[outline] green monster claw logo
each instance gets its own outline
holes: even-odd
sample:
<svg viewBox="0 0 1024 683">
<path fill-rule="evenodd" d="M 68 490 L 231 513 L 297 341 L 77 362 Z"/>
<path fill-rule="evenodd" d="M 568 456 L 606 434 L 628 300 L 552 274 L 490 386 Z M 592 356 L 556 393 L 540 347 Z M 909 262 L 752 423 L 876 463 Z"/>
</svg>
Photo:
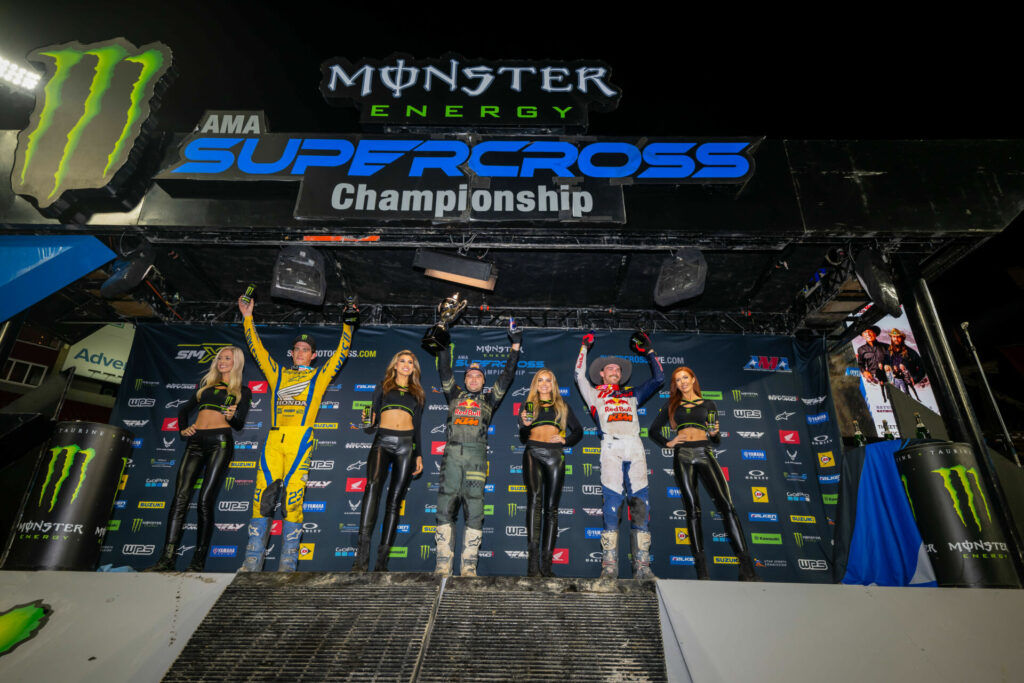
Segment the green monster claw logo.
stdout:
<svg viewBox="0 0 1024 683">
<path fill-rule="evenodd" d="M 968 526 L 963 514 L 959 497 L 953 486 L 952 474 L 957 473 L 960 484 L 966 493 L 967 503 L 979 532 L 982 530 L 982 522 L 975 504 L 975 496 L 968 475 L 972 475 L 977 493 L 985 507 L 986 514 L 991 524 L 992 518 L 979 478 L 977 470 L 973 467 L 969 469 L 960 464 L 951 468 L 939 468 L 931 472 L 939 474 L 942 478 L 945 489 L 949 493 L 958 516 L 966 528 Z"/>
<path fill-rule="evenodd" d="M 95 457 L 95 450 L 91 448 L 82 449 L 77 445 L 51 447 L 51 456 L 41 491 L 38 503 L 39 507 L 44 507 L 47 490 L 55 472 L 57 462 L 63 452 L 64 459 L 49 500 L 48 511 L 52 511 L 58 499 L 61 490 L 80 454 L 84 456 L 76 485 L 72 494 L 70 502 L 74 502 L 86 477 L 88 465 Z"/>
<path fill-rule="evenodd" d="M 7 654 L 37 635 L 48 620 L 53 611 L 51 607 L 39 600 L 29 603 L 16 606 L 0 614 L 0 656 Z"/>
<path fill-rule="evenodd" d="M 28 127 L 19 136 L 12 186 L 16 193 L 33 197 L 41 210 L 53 205 L 65 191 L 106 188 L 128 160 L 141 135 L 144 124 L 158 104 L 153 97 L 171 68 L 172 54 L 165 45 L 154 43 L 138 48 L 122 38 L 109 41 L 87 45 L 74 42 L 35 50 L 28 57 L 30 61 L 45 64 L 47 72 L 42 97 L 38 98 Z"/>
<path fill-rule="evenodd" d="M 420 555 L 421 559 L 425 560 L 429 557 L 430 551 L 431 546 L 427 545 L 420 545 Z"/>
<path fill-rule="evenodd" d="M 909 491 L 908 483 L 906 475 L 901 475 L 901 478 L 907 498 L 908 502 L 910 505 L 913 517 L 916 521 L 916 512 L 914 509 L 913 503 Z"/>
</svg>

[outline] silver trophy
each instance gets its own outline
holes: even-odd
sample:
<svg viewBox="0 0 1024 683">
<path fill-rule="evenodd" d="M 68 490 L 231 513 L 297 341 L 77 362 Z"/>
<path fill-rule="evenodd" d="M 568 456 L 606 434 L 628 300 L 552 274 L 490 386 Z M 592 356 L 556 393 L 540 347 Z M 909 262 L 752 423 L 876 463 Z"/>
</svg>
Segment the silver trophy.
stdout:
<svg viewBox="0 0 1024 683">
<path fill-rule="evenodd" d="M 437 312 L 440 320 L 426 332 L 422 340 L 422 347 L 434 356 L 442 349 L 447 347 L 450 343 L 450 334 L 448 329 L 454 322 L 465 308 L 468 303 L 466 299 L 461 299 L 458 292 L 438 303 Z"/>
</svg>

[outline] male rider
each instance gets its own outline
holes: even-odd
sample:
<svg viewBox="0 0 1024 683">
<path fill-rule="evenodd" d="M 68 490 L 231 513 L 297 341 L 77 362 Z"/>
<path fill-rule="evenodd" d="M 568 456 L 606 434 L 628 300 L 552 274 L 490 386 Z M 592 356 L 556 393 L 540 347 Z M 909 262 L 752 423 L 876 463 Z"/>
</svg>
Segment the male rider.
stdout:
<svg viewBox="0 0 1024 683">
<path fill-rule="evenodd" d="M 437 553 L 435 573 L 447 576 L 452 574 L 454 529 L 460 503 L 464 506 L 466 523 L 461 561 L 460 576 L 477 576 L 478 555 L 481 542 L 484 515 L 483 498 L 487 472 L 487 443 L 488 427 L 496 410 L 514 379 L 523 332 L 510 323 L 509 336 L 513 344 L 504 370 L 489 392 L 484 393 L 485 376 L 479 364 L 471 364 L 464 376 L 465 389 L 456 384 L 451 365 L 453 345 L 440 349 L 437 365 L 445 397 L 448 402 L 447 440 L 441 463 L 440 491 L 438 496 L 435 540 Z"/>
<path fill-rule="evenodd" d="M 601 540 L 603 554 L 601 578 L 614 578 L 618 577 L 618 532 L 622 502 L 628 502 L 631 520 L 631 545 L 633 557 L 632 576 L 639 579 L 655 578 L 650 569 L 649 495 L 646 457 L 638 420 L 638 407 L 659 390 L 664 380 L 663 369 L 645 332 L 637 331 L 630 340 L 632 348 L 639 354 L 646 357 L 653 376 L 639 388 L 623 386 L 631 374 L 632 364 L 628 359 L 611 356 L 596 358 L 586 371 L 588 350 L 594 345 L 594 331 L 584 336 L 575 368 L 575 377 L 582 396 L 601 432 L 601 454 L 600 458 L 604 524 Z"/>
<path fill-rule="evenodd" d="M 240 571 L 260 571 L 263 565 L 265 550 L 270 532 L 269 525 L 279 498 L 283 495 L 283 534 L 282 553 L 278 571 L 292 572 L 296 569 L 303 522 L 303 501 L 308 475 L 309 462 L 315 447 L 314 426 L 322 398 L 329 384 L 347 357 L 354 328 L 358 322 L 358 309 L 353 305 L 346 306 L 343 316 L 344 324 L 340 340 L 334 354 L 322 365 L 314 367 L 316 359 L 316 343 L 311 335 L 303 333 L 296 337 L 292 346 L 292 367 L 283 367 L 271 358 L 261 342 L 252 320 L 253 302 L 240 297 L 238 305 L 244 320 L 244 333 L 250 352 L 269 383 L 272 403 L 272 426 L 260 457 L 245 559 Z"/>
</svg>

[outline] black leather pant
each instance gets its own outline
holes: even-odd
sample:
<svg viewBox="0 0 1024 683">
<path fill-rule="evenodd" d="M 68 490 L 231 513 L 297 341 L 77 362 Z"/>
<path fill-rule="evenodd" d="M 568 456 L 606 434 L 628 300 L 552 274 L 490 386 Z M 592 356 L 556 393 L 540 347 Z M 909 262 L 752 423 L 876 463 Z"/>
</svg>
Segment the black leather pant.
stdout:
<svg viewBox="0 0 1024 683">
<path fill-rule="evenodd" d="M 535 547 L 541 542 L 542 556 L 549 559 L 554 549 L 557 538 L 558 511 L 565 473 L 564 457 L 561 445 L 556 444 L 540 445 L 536 442 L 529 442 L 525 450 L 523 460 L 523 477 L 527 492 L 527 502 L 526 523 L 528 546 Z M 543 533 L 541 541 L 542 512 L 543 510 Z"/>
<path fill-rule="evenodd" d="M 697 486 L 698 479 L 703 483 L 723 518 L 723 523 L 728 533 L 733 550 L 741 561 L 749 553 L 736 510 L 732 502 L 727 479 L 708 445 L 689 446 L 677 443 L 673 462 L 675 477 L 681 492 L 682 502 L 687 515 L 687 523 L 692 549 L 696 557 L 703 557 L 703 541 L 700 504 Z"/>
<path fill-rule="evenodd" d="M 197 547 L 208 547 L 211 539 L 216 501 L 220 486 L 233 455 L 234 440 L 230 428 L 197 430 L 188 440 L 178 471 L 167 523 L 166 544 L 178 545 L 182 536 L 183 526 L 192 492 L 199 474 L 203 471 L 203 483 L 200 490 L 197 506 L 198 518 Z"/>
<path fill-rule="evenodd" d="M 372 529 L 376 521 L 379 501 L 385 485 L 389 466 L 391 470 L 391 481 L 386 500 L 381 545 L 388 546 L 393 545 L 401 506 L 407 492 L 415 467 L 412 437 L 412 429 L 407 432 L 393 430 L 379 429 L 371 448 L 367 464 L 367 481 L 362 502 L 360 525 L 360 536 L 368 541 L 372 534 Z"/>
</svg>

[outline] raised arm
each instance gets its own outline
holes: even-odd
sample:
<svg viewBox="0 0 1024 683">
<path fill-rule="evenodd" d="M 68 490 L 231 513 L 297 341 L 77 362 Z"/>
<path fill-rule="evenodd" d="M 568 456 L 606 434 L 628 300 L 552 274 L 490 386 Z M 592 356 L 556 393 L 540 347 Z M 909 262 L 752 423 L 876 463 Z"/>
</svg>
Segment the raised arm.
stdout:
<svg viewBox="0 0 1024 683">
<path fill-rule="evenodd" d="M 501 402 L 514 379 L 518 360 L 520 347 L 519 343 L 513 343 L 503 372 L 495 382 L 489 395 L 492 405 L 496 408 Z"/>
<path fill-rule="evenodd" d="M 652 373 L 652 377 L 638 388 L 634 392 L 638 407 L 658 391 L 664 382 L 664 374 L 662 366 L 655 352 L 652 347 L 651 349 L 646 350 L 645 354 Z"/>
<path fill-rule="evenodd" d="M 597 395 L 596 389 L 591 385 L 587 375 L 587 363 L 588 351 L 592 346 L 594 342 L 594 333 L 591 331 L 583 337 L 579 355 L 577 359 L 574 371 L 574 375 L 577 385 L 585 403 L 589 410 L 593 412 Z"/>
<path fill-rule="evenodd" d="M 449 404 L 458 390 L 452 369 L 451 359 L 453 354 L 453 344 L 449 344 L 448 346 L 441 349 L 436 358 L 436 364 L 446 400 Z"/>
<path fill-rule="evenodd" d="M 271 379 L 277 375 L 278 365 L 270 356 L 263 345 L 255 328 L 252 315 L 254 305 L 252 301 L 244 302 L 240 297 L 239 302 L 239 308 L 243 316 L 243 324 L 245 339 L 251 355 L 266 378 Z"/>
</svg>

